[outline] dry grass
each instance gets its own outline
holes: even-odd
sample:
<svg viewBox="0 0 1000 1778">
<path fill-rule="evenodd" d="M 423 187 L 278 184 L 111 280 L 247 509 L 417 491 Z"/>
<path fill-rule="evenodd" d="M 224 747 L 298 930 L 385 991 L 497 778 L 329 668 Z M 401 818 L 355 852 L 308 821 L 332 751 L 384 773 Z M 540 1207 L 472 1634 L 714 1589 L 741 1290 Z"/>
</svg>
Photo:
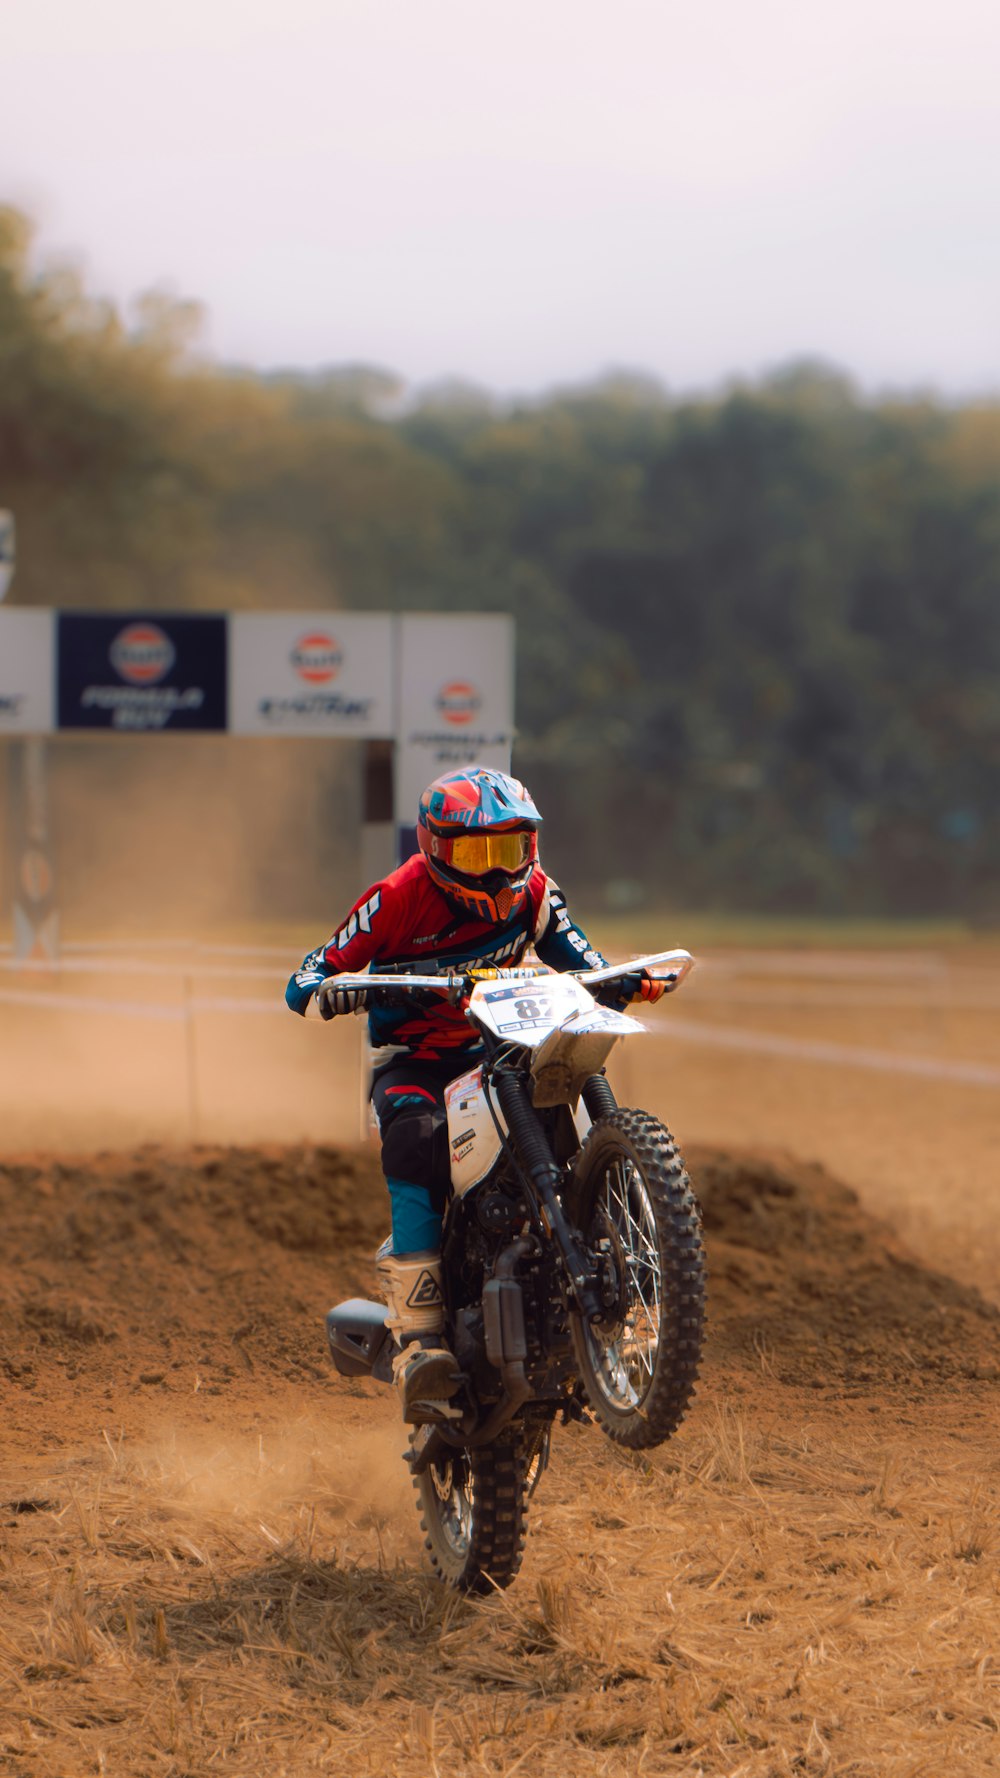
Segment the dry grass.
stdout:
<svg viewBox="0 0 1000 1778">
<path fill-rule="evenodd" d="M 878 1774 L 890 1778 L 980 1778 L 1000 1756 L 1000 1672 L 996 1482 L 986 1445 L 943 1434 L 925 1408 L 917 1426 L 813 1413 L 787 1398 L 779 1432 L 772 1402 L 704 1408 L 673 1446 L 649 1460 L 617 1455 L 593 1431 L 564 1432 L 538 1501 L 524 1575 L 512 1592 L 474 1604 L 447 1594 L 423 1574 L 388 1406 L 364 1405 L 369 1428 L 339 1426 L 339 1453 L 316 1422 L 214 1448 L 210 1441 L 141 1451 L 113 1438 L 48 1480 L 49 1496 L 8 1505 L 0 1565 L 0 1771 L 25 1778 L 87 1773 L 194 1778 L 206 1774 L 491 1774 L 725 1775 L 729 1778 Z"/>
</svg>

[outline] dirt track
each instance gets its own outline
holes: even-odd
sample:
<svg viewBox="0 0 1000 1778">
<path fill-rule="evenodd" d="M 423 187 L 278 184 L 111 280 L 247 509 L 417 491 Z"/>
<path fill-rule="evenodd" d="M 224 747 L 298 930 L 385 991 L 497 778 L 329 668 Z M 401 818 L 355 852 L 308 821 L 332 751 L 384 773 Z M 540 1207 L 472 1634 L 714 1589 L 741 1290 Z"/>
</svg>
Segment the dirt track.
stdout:
<svg viewBox="0 0 1000 1778">
<path fill-rule="evenodd" d="M 6 1436 L 0 1475 L 0 1772 L 24 1777 L 348 1773 L 726 1774 L 746 1778 L 802 1773 L 979 1778 L 1000 1752 L 1000 1622 L 996 1456 L 1000 1318 L 974 1291 L 928 1269 L 823 1169 L 766 1153 L 692 1151 L 712 1262 L 712 1331 L 697 1408 L 679 1437 L 647 1462 L 615 1454 L 592 1429 L 562 1431 L 535 1506 L 524 1572 L 509 1594 L 474 1605 L 443 1595 L 424 1574 L 393 1402 L 374 1386 L 334 1382 L 325 1357 L 321 1315 L 337 1294 L 371 1290 L 370 1255 L 385 1224 L 381 1181 L 368 1150 L 147 1148 L 83 1161 L 38 1157 L 0 1166 L 4 1251 L 0 1313 L 0 1391 Z"/>
</svg>

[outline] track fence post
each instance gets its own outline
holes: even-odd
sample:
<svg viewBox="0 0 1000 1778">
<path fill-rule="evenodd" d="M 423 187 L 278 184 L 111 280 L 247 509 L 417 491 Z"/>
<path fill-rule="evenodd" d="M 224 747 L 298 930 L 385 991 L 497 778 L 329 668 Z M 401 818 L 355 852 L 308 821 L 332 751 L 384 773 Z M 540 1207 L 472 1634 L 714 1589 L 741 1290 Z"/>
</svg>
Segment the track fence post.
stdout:
<svg viewBox="0 0 1000 1778">
<path fill-rule="evenodd" d="M 191 1140 L 195 1143 L 199 1140 L 200 1128 L 196 1035 L 194 1026 L 195 1008 L 193 1003 L 192 978 L 186 971 L 182 976 L 184 1015 L 183 1021 L 188 1120 Z"/>
</svg>

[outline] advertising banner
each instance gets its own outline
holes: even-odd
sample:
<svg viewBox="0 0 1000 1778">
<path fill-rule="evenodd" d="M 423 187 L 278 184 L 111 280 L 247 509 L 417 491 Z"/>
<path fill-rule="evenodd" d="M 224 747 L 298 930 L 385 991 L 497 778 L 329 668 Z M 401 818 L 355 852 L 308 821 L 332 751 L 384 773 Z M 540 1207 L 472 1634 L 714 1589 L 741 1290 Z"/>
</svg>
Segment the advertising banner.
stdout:
<svg viewBox="0 0 1000 1778">
<path fill-rule="evenodd" d="M 387 615 L 311 611 L 296 613 L 238 613 L 230 616 L 229 726 L 232 733 L 243 734 L 314 737 L 390 737 L 393 732 L 393 619 Z"/>
<path fill-rule="evenodd" d="M 415 849 L 416 808 L 421 791 L 435 778 L 462 765 L 477 763 L 509 771 L 513 738 L 513 620 L 504 614 L 404 615 L 399 619 L 400 705 L 397 733 L 396 818 L 402 857 Z"/>
<path fill-rule="evenodd" d="M 54 620 L 52 611 L 24 608 L 0 609 L 0 734 L 44 734 L 53 727 Z"/>
<path fill-rule="evenodd" d="M 162 732 L 166 730 L 223 731 L 227 728 L 227 619 L 223 616 L 183 615 L 99 615 L 62 612 L 58 615 L 57 720 L 59 729 L 110 729 L 132 733 Z"/>
</svg>

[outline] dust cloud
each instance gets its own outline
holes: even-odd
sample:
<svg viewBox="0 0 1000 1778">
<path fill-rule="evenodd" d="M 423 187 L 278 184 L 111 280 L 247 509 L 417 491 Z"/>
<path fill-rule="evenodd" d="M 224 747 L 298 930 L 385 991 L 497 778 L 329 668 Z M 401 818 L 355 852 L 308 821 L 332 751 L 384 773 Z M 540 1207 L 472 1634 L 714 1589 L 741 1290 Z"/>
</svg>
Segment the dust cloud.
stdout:
<svg viewBox="0 0 1000 1778">
<path fill-rule="evenodd" d="M 117 1468 L 127 1466 L 133 1484 L 168 1513 L 184 1517 L 192 1527 L 201 1519 L 216 1524 L 220 1518 L 285 1525 L 289 1516 L 299 1521 L 320 1509 L 341 1535 L 377 1533 L 414 1555 L 416 1536 L 412 1486 L 401 1458 L 406 1440 L 387 1399 L 384 1425 L 354 1430 L 349 1442 L 332 1439 L 330 1419 L 310 1411 L 290 1421 L 270 1421 L 250 1433 L 177 1427 L 170 1420 L 160 1435 L 142 1440 L 109 1444 Z"/>
<path fill-rule="evenodd" d="M 359 891 L 360 753 L 357 746 L 177 735 L 133 741 L 61 739 L 48 747 L 48 804 L 62 947 L 58 970 L 15 970 L 8 956 L 0 959 L 0 1152 L 42 1145 L 67 1151 L 155 1140 L 355 1139 L 367 1129 L 362 1117 L 363 1032 L 359 1022 L 307 1029 L 284 1008 L 284 984 L 307 947 L 325 938 Z M 3 838 L 9 862 L 16 851 L 11 799 Z"/>
<path fill-rule="evenodd" d="M 59 739 L 48 748 L 51 822 L 66 937 L 76 932 L 113 940 L 180 939 L 207 933 L 240 942 L 249 923 L 332 922 L 359 890 L 353 867 L 361 818 L 361 765 L 358 745 L 177 734 L 134 741 Z"/>
</svg>

